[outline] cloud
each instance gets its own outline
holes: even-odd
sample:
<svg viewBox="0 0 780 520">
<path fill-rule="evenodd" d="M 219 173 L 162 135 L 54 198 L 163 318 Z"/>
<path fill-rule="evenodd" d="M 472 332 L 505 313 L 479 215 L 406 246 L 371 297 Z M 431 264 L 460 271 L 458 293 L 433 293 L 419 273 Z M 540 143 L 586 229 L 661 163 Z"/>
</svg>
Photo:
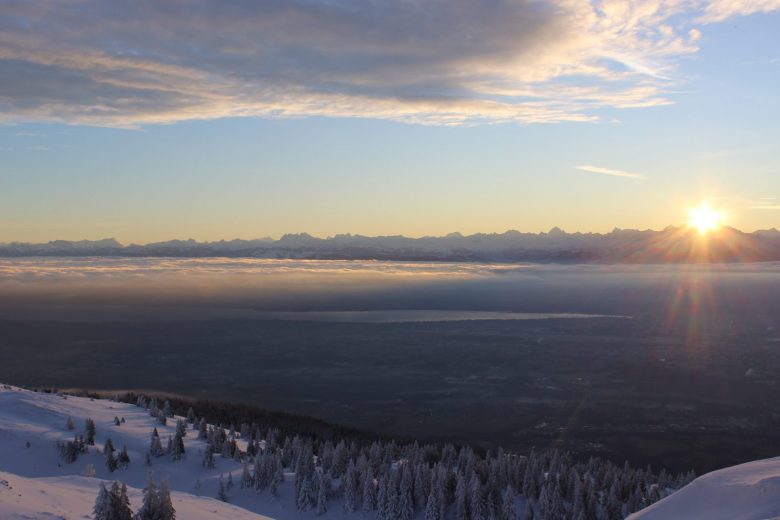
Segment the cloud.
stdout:
<svg viewBox="0 0 780 520">
<path fill-rule="evenodd" d="M 712 0 L 706 7 L 704 14 L 699 20 L 706 23 L 719 22 L 735 16 L 746 16 L 758 13 L 768 13 L 780 9 L 780 0 Z"/>
<path fill-rule="evenodd" d="M 598 120 L 603 109 L 648 107 L 671 103 L 668 94 L 679 81 L 675 66 L 680 57 L 696 53 L 700 33 L 689 16 L 706 14 L 713 20 L 750 10 L 746 3 L 682 1 L 484 0 L 444 0 L 381 2 L 358 0 L 157 1 L 147 2 L 88 0 L 27 2 L 10 0 L 0 3 L 0 122 L 45 121 L 125 127 L 189 120 L 247 116 L 276 117 L 326 116 L 375 118 L 423 124 L 474 124 L 510 121 L 532 123 Z M 773 10 L 776 2 L 763 1 L 761 11 Z"/>
<path fill-rule="evenodd" d="M 645 177 L 641 174 L 621 170 L 588 165 L 577 165 L 575 169 L 586 172 L 618 177 L 634 179 L 642 179 Z"/>
<path fill-rule="evenodd" d="M 753 206 L 750 206 L 750 209 L 761 210 L 780 210 L 780 205 L 757 205 Z"/>
</svg>

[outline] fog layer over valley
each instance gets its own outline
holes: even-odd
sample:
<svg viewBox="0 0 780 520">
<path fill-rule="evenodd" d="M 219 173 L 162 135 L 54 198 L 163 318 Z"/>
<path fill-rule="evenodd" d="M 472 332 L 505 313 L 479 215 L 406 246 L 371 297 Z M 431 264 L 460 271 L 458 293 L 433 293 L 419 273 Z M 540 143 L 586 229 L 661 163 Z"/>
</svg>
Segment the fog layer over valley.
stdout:
<svg viewBox="0 0 780 520">
<path fill-rule="evenodd" d="M 685 319 L 688 312 L 695 312 L 697 320 L 716 318 L 716 314 L 728 313 L 728 321 L 766 320 L 769 327 L 780 306 L 780 263 L 663 265 L 562 265 L 248 259 L 102 258 L 27 258 L 0 260 L 0 308 L 7 319 L 106 320 L 149 319 L 160 320 L 191 317 L 239 318 L 270 317 L 253 311 L 408 311 L 412 310 L 537 313 L 593 314 L 655 318 Z"/>
<path fill-rule="evenodd" d="M 597 454 L 616 460 L 699 472 L 776 454 L 780 413 L 776 398 L 780 363 L 780 264 L 637 266 L 476 264 L 216 259 L 148 259 L 30 258 L 0 261 L 0 333 L 0 381 L 36 387 L 149 390 L 249 403 L 265 408 L 304 414 L 391 435 L 519 448 L 561 446 L 579 455 Z M 533 319 L 475 319 L 518 315 Z M 405 319 L 369 319 L 400 315 Z"/>
</svg>

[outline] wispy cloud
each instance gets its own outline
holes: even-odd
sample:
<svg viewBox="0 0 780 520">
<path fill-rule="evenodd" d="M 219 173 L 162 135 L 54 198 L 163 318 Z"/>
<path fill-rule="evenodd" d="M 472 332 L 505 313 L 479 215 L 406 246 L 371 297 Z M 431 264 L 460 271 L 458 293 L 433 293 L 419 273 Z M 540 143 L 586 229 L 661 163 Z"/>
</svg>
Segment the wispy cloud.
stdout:
<svg viewBox="0 0 780 520">
<path fill-rule="evenodd" d="M 704 14 L 700 17 L 700 21 L 707 23 L 723 21 L 728 18 L 736 16 L 746 16 L 758 13 L 768 13 L 780 9 L 780 0 L 712 0 L 706 3 Z"/>
<path fill-rule="evenodd" d="M 577 165 L 575 169 L 586 172 L 610 176 L 634 179 L 645 179 L 644 175 L 637 173 L 616 169 L 601 167 L 590 165 Z"/>
<path fill-rule="evenodd" d="M 750 12 L 778 9 L 778 0 L 741 1 L 569 0 L 434 0 L 423 2 L 367 2 L 363 0 L 267 0 L 225 2 L 216 0 L 135 2 L 41 0 L 37 2 L 12 1 L 0 3 L 0 122 L 45 121 L 128 127 L 157 123 L 242 116 L 282 117 L 321 116 L 379 118 L 414 123 L 451 125 L 502 122 L 542 123 L 597 120 L 605 108 L 638 108 L 671 103 L 669 95 L 681 82 L 675 66 L 680 57 L 696 53 L 701 34 L 693 21 L 697 16 L 707 23 Z"/>
</svg>

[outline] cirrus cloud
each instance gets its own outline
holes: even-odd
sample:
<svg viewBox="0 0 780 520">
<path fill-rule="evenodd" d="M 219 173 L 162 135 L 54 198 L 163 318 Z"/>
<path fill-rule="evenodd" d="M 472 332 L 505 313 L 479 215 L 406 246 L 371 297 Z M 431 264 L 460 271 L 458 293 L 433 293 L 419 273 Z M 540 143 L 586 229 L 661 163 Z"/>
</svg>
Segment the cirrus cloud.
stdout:
<svg viewBox="0 0 780 520">
<path fill-rule="evenodd" d="M 585 172 L 617 177 L 639 180 L 645 178 L 642 174 L 621 170 L 590 165 L 579 165 L 574 168 Z"/>
<path fill-rule="evenodd" d="M 671 103 L 667 94 L 678 81 L 674 66 L 681 57 L 695 53 L 700 35 L 694 20 L 697 15 L 714 22 L 736 14 L 750 14 L 750 8 L 736 1 L 695 2 L 685 1 L 482 0 L 376 1 L 354 0 L 162 1 L 46 0 L 32 2 L 8 0 L 0 2 L 0 122 L 45 121 L 125 127 L 199 119 L 246 116 L 277 117 L 323 116 L 375 118 L 426 124 L 472 124 L 511 121 L 526 123 L 598 120 L 600 109 L 656 106 Z M 763 0 L 755 11 L 765 12 L 778 8 L 775 0 Z"/>
</svg>

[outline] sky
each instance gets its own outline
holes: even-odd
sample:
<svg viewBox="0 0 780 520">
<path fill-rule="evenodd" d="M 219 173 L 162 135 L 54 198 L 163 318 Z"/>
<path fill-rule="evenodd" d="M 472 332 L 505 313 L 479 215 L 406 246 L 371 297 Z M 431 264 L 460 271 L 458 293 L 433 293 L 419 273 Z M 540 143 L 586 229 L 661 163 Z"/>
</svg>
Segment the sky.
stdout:
<svg viewBox="0 0 780 520">
<path fill-rule="evenodd" d="M 115 238 L 124 243 L 144 243 L 177 238 L 204 240 L 254 238 L 304 232 L 323 237 L 340 233 L 422 236 L 461 232 L 545 231 L 556 225 L 568 231 L 607 232 L 614 228 L 660 228 L 685 222 L 690 208 L 704 201 L 724 211 L 724 222 L 747 231 L 780 226 L 780 0 L 597 1 L 439 0 L 418 1 L 308 0 L 111 2 L 94 0 L 0 1 L 0 242 Z"/>
</svg>

